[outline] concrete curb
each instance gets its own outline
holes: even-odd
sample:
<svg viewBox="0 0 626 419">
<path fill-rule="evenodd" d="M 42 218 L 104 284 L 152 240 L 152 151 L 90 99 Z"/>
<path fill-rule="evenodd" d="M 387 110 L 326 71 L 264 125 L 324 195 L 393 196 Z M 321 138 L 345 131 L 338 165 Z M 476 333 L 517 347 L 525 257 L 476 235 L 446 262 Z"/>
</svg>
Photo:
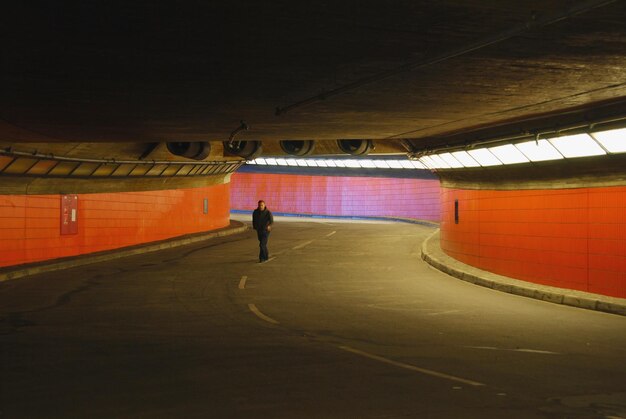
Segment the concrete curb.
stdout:
<svg viewBox="0 0 626 419">
<path fill-rule="evenodd" d="M 94 263 L 108 261 L 122 258 L 134 255 L 142 254 L 185 245 L 207 240 L 236 234 L 244 232 L 248 230 L 247 226 L 240 222 L 231 220 L 230 226 L 217 230 L 205 233 L 200 233 L 191 235 L 181 236 L 171 239 L 128 247 L 66 258 L 40 262 L 33 264 L 4 268 L 0 270 L 0 282 L 24 277 L 37 274 L 76 267 Z"/>
<path fill-rule="evenodd" d="M 421 253 L 423 260 L 442 272 L 468 282 L 499 291 L 537 299 L 544 301 L 597 311 L 626 316 L 626 299 L 612 297 L 531 283 L 488 272 L 463 263 L 447 255 L 441 250 L 439 239 L 439 228 L 422 243 Z"/>
</svg>

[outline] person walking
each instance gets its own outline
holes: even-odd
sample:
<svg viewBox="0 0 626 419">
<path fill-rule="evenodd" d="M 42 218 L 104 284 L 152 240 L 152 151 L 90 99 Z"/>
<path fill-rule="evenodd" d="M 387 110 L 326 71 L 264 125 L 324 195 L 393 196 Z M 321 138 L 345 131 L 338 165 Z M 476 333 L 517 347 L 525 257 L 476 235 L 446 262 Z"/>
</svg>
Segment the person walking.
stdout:
<svg viewBox="0 0 626 419">
<path fill-rule="evenodd" d="M 269 255 L 267 245 L 273 222 L 273 216 L 263 200 L 258 200 L 258 207 L 254 210 L 252 219 L 253 227 L 257 232 L 260 250 L 259 257 L 259 262 L 262 263 L 268 261 Z"/>
</svg>

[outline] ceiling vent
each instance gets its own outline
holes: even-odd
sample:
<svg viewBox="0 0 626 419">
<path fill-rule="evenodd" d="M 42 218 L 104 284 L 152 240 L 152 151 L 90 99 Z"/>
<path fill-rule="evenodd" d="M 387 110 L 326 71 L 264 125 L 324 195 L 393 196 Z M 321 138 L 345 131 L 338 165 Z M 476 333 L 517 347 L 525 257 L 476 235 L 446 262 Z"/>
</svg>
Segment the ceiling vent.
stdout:
<svg viewBox="0 0 626 419">
<path fill-rule="evenodd" d="M 172 154 L 183 157 L 196 160 L 203 160 L 209 156 L 211 148 L 209 142 L 167 142 L 167 148 Z"/>
<path fill-rule="evenodd" d="M 375 147 L 372 140 L 337 140 L 338 147 L 344 152 L 351 155 L 358 156 L 366 155 L 373 151 Z"/>
<path fill-rule="evenodd" d="M 310 155 L 313 151 L 315 147 L 315 142 L 312 140 L 284 140 L 280 142 L 280 146 L 282 150 L 286 153 L 290 155 L 299 156 L 303 156 Z"/>
</svg>

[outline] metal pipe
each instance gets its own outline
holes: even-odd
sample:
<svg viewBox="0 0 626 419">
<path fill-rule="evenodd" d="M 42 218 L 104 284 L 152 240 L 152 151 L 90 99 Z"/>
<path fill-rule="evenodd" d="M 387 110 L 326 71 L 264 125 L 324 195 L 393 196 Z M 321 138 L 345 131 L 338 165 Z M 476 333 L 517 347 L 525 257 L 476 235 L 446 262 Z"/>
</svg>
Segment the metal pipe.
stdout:
<svg viewBox="0 0 626 419">
<path fill-rule="evenodd" d="M 463 145 L 448 147 L 438 147 L 430 149 L 418 150 L 409 153 L 409 154 L 418 155 L 430 154 L 443 151 L 453 151 L 498 143 L 526 138 L 533 138 L 538 141 L 541 136 L 552 134 L 559 134 L 564 132 L 586 128 L 590 132 L 597 128 L 598 125 L 601 125 L 616 122 L 626 121 L 626 116 L 600 120 L 583 124 L 571 125 L 546 131 L 530 132 L 522 134 L 503 137 L 499 137 L 490 139 L 473 142 Z"/>
</svg>

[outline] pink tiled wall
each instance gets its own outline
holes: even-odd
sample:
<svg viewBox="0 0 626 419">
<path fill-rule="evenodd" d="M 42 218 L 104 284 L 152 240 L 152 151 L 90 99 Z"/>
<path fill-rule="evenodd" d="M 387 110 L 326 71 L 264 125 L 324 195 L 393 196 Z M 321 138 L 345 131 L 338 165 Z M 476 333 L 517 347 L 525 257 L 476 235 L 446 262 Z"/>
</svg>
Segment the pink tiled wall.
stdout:
<svg viewBox="0 0 626 419">
<path fill-rule="evenodd" d="M 199 188 L 142 192 L 84 194 L 78 195 L 78 233 L 74 235 L 60 235 L 61 195 L 0 195 L 0 266 L 7 266 L 87 253 L 160 240 L 186 234 L 208 231 L 227 226 L 229 222 L 229 184 Z M 208 214 L 203 213 L 204 198 L 208 198 L 209 208 Z"/>
<path fill-rule="evenodd" d="M 451 256 L 464 262 L 492 272 L 537 283 L 619 297 L 626 298 L 626 186 L 597 188 L 510 191 L 442 189 L 441 238 L 442 249 Z M 454 223 L 454 200 L 459 201 L 459 224 Z"/>
<path fill-rule="evenodd" d="M 359 177 L 333 177 L 297 175 L 244 173 L 235 173 L 231 179 L 231 204 L 233 209 L 250 210 L 256 208 L 258 199 L 265 200 L 269 208 L 276 212 L 325 215 L 356 216 L 387 216 L 439 221 L 440 212 L 439 193 L 439 180 Z"/>
</svg>

